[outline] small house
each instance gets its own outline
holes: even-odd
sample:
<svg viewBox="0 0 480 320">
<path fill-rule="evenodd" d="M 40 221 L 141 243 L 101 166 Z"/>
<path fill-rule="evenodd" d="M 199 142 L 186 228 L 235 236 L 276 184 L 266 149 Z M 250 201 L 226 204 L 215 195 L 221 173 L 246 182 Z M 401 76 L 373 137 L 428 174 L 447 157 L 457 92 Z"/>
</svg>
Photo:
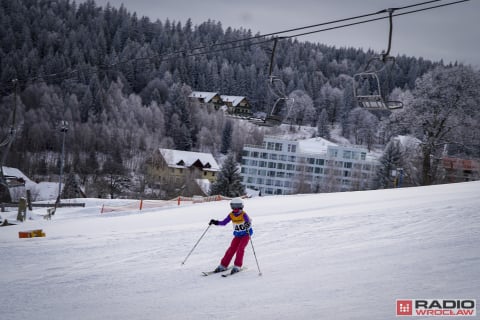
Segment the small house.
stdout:
<svg viewBox="0 0 480 320">
<path fill-rule="evenodd" d="M 251 107 L 246 97 L 242 96 L 237 96 L 221 95 L 220 97 L 223 102 L 223 103 L 227 108 L 227 112 L 230 114 L 242 116 L 251 116 L 252 114 Z"/>
<path fill-rule="evenodd" d="M 216 181 L 217 175 L 220 170 L 218 163 L 210 153 L 193 152 L 159 148 L 155 152 L 151 160 L 148 164 L 148 168 L 149 176 L 160 186 L 179 189 L 179 190 L 188 186 L 189 192 L 182 192 L 182 195 L 189 196 L 193 194 L 201 194 L 206 195 L 208 192 L 208 187 L 205 187 L 206 182 L 212 183 Z"/>
<path fill-rule="evenodd" d="M 211 104 L 218 110 L 223 104 L 219 94 L 216 92 L 209 92 L 193 91 L 189 96 L 190 99 L 194 99 L 199 101 L 200 103 L 205 104 Z"/>
</svg>

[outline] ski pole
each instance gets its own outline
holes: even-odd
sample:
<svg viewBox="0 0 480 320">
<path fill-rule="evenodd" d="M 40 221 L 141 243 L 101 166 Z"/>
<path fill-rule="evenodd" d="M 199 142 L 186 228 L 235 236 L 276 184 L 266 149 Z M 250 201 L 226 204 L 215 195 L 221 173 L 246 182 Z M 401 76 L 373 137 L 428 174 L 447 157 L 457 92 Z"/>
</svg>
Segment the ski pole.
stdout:
<svg viewBox="0 0 480 320">
<path fill-rule="evenodd" d="M 258 261 L 254 247 L 252 238 L 248 232 L 249 239 L 253 252 L 257 266 L 259 272 L 259 276 L 262 276 L 262 273 L 260 269 Z"/>
<path fill-rule="evenodd" d="M 182 263 L 183 266 L 187 260 L 192 253 L 195 249 L 208 230 L 209 229 L 211 225 L 209 224 L 208 226 L 203 233 L 194 246 L 188 254 Z"/>
</svg>

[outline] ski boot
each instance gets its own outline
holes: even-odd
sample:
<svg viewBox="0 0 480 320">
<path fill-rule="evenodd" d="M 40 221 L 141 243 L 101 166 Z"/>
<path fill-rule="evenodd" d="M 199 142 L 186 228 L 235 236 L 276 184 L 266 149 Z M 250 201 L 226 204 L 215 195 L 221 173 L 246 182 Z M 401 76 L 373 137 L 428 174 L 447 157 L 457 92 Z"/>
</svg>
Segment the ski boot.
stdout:
<svg viewBox="0 0 480 320">
<path fill-rule="evenodd" d="M 219 265 L 214 271 L 214 273 L 217 273 L 222 272 L 227 270 L 227 268 L 221 265 Z"/>
<path fill-rule="evenodd" d="M 240 272 L 241 268 L 236 266 L 234 266 L 231 271 L 231 274 L 234 274 Z"/>
</svg>

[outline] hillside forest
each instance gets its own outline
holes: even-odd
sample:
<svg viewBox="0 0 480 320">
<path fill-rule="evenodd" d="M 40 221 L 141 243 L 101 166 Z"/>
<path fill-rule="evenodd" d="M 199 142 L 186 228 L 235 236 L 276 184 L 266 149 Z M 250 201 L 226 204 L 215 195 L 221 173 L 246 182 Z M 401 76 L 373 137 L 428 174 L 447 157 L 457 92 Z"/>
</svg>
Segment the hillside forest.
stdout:
<svg viewBox="0 0 480 320">
<path fill-rule="evenodd" d="M 223 112 L 187 98 L 192 91 L 212 91 L 220 94 L 246 96 L 255 115 L 268 114 L 278 97 L 269 87 L 270 75 L 280 80 L 286 96 L 292 99 L 283 120 L 293 132 L 302 126 L 315 127 L 315 134 L 332 140 L 333 129 L 350 143 L 385 151 L 382 161 L 383 169 L 401 164 L 410 168 L 410 185 L 425 185 L 444 182 L 439 164 L 442 157 L 480 158 L 480 72 L 470 66 L 397 55 L 394 63 L 380 77 L 383 92 L 392 100 L 402 101 L 403 109 L 372 112 L 359 107 L 353 93 L 354 75 L 362 71 L 375 52 L 351 48 L 340 48 L 293 39 L 282 39 L 276 43 L 275 56 L 272 60 L 272 40 L 245 29 L 234 29 L 212 20 L 194 26 L 191 21 L 153 21 L 130 12 L 125 7 L 97 6 L 93 0 L 78 3 L 67 0 L 50 1 L 36 0 L 0 0 L 0 134 L 3 165 L 17 167 L 32 179 L 56 181 L 61 163 L 62 139 L 65 139 L 64 173 L 84 190 L 87 196 L 117 196 L 158 197 L 159 193 L 151 192 L 145 166 L 155 149 L 162 148 L 208 152 L 221 159 L 228 154 L 234 154 L 239 162 L 243 144 L 260 144 L 264 135 L 274 133 L 277 128 L 261 127 L 228 117 Z M 401 147 L 392 138 L 399 136 L 412 136 L 419 143 Z M 221 50 L 207 49 L 221 42 Z M 254 45 L 251 37 L 266 40 Z M 386 187 L 379 178 L 378 187 Z M 69 124 L 62 128 L 63 120 Z"/>
</svg>

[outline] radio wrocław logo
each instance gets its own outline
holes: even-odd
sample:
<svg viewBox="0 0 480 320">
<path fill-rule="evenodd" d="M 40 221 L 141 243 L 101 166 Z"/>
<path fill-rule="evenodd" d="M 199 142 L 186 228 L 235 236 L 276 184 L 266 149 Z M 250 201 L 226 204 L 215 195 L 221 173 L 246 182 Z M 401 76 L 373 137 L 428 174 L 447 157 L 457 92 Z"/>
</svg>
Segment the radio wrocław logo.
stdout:
<svg viewBox="0 0 480 320">
<path fill-rule="evenodd" d="M 398 299 L 396 302 L 396 316 L 438 316 L 445 317 L 449 316 L 456 317 L 476 316 L 476 300 L 472 299 Z"/>
</svg>

